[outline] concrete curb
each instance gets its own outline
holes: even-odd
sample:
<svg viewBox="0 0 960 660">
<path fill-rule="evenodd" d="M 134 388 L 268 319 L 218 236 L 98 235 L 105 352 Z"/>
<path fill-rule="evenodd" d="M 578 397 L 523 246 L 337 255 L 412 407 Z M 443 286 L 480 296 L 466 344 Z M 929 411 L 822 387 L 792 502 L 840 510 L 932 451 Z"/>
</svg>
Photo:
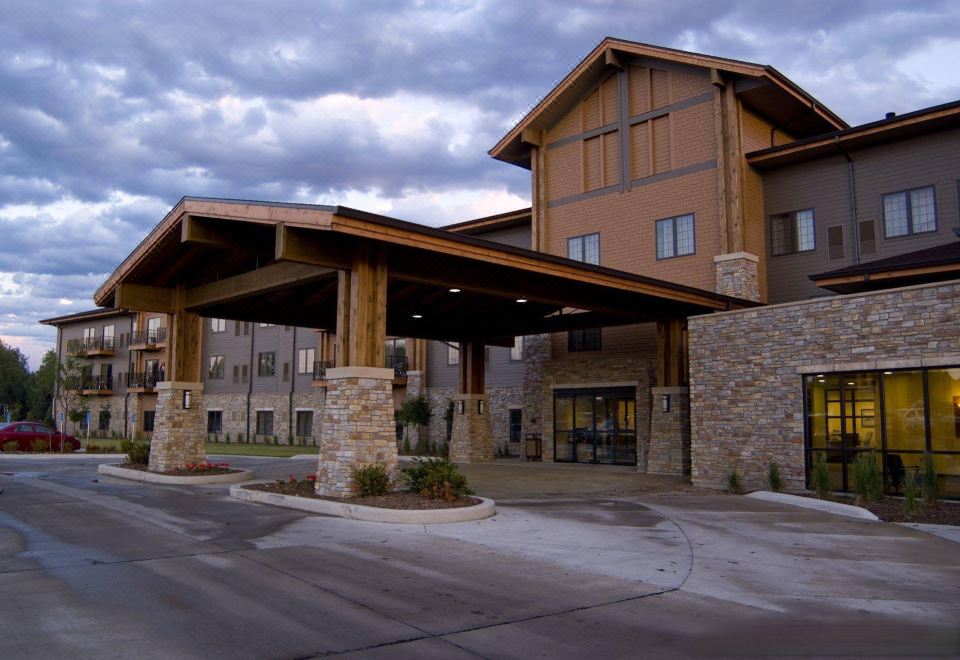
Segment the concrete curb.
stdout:
<svg viewBox="0 0 960 660">
<path fill-rule="evenodd" d="M 878 521 L 878 517 L 871 512 L 861 507 L 823 500 L 767 491 L 755 491 L 745 496 L 761 500 L 817 510 L 828 513 L 867 520 Z"/>
<path fill-rule="evenodd" d="M 475 521 L 495 515 L 495 504 L 493 500 L 481 497 L 481 503 L 473 506 L 457 508 L 421 510 L 387 509 L 316 499 L 253 490 L 237 485 L 230 488 L 231 497 L 252 502 L 300 510 L 313 513 L 371 522 L 429 524 L 434 524 Z"/>
<path fill-rule="evenodd" d="M 290 457 L 289 456 L 289 460 L 310 460 L 319 461 L 319 454 L 298 454 Z"/>
<path fill-rule="evenodd" d="M 75 453 L 66 453 L 62 454 L 58 453 L 34 454 L 16 454 L 0 453 L 0 459 L 25 460 L 52 460 L 83 459 L 100 459 L 125 458 L 126 454 L 119 453 L 115 454 L 97 454 Z"/>
<path fill-rule="evenodd" d="M 956 543 L 960 543 L 960 526 L 923 523 L 899 522 L 894 524 L 896 524 L 930 534 Z"/>
<path fill-rule="evenodd" d="M 98 473 L 134 481 L 163 484 L 196 485 L 225 484 L 231 484 L 250 480 L 254 478 L 254 472 L 250 470 L 241 470 L 235 473 L 192 476 L 180 476 L 160 474 L 139 470 L 124 468 L 117 465 L 101 464 L 98 468 Z"/>
</svg>

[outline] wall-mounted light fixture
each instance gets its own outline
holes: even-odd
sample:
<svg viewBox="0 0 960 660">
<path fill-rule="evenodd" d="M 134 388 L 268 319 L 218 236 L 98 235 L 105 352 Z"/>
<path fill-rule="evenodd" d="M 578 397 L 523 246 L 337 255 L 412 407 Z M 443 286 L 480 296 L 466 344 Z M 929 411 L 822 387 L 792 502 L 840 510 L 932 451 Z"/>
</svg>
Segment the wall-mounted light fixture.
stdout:
<svg viewBox="0 0 960 660">
<path fill-rule="evenodd" d="M 661 409 L 663 413 L 669 412 L 670 408 L 670 394 L 663 394 L 661 397 Z"/>
<path fill-rule="evenodd" d="M 457 410 L 458 414 L 464 414 L 465 411 L 464 400 L 461 399 L 457 401 Z"/>
<path fill-rule="evenodd" d="M 183 409 L 191 409 L 191 390 L 184 390 L 183 393 L 182 405 Z"/>
<path fill-rule="evenodd" d="M 485 400 L 483 399 L 478 399 L 477 402 L 477 411 L 478 415 L 482 415 L 485 414 Z"/>
</svg>

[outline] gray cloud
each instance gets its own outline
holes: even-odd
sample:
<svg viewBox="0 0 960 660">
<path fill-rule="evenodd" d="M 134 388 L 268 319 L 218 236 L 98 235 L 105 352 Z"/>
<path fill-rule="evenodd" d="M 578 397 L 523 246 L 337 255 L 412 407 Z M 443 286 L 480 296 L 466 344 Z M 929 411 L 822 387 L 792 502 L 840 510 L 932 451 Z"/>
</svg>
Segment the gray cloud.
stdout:
<svg viewBox="0 0 960 660">
<path fill-rule="evenodd" d="M 407 217 L 437 223 L 446 220 L 440 207 L 414 208 L 410 194 L 499 191 L 526 198 L 529 187 L 527 173 L 488 158 L 485 151 L 607 34 L 774 65 L 853 124 L 876 119 L 888 110 L 903 112 L 960 97 L 960 86 L 938 80 L 936 66 L 922 75 L 902 64 L 951 42 L 956 56 L 960 6 L 950 1 L 903 2 L 858 0 L 835 2 L 593 1 L 477 2 L 242 0 L 227 5 L 180 0 L 138 3 L 6 0 L 0 36 L 0 274 L 30 274 L 16 286 L 33 293 L 40 307 L 4 295 L 0 302 L 1 334 L 26 333 L 38 314 L 77 311 L 58 299 L 88 300 L 91 290 L 182 195 L 337 202 L 349 191 L 393 199 Z M 419 104 L 434 103 L 436 114 L 398 136 L 381 125 L 402 116 L 406 102 L 421 115 Z M 316 102 L 353 97 L 347 110 Z M 66 199 L 71 212 L 54 209 Z"/>
</svg>

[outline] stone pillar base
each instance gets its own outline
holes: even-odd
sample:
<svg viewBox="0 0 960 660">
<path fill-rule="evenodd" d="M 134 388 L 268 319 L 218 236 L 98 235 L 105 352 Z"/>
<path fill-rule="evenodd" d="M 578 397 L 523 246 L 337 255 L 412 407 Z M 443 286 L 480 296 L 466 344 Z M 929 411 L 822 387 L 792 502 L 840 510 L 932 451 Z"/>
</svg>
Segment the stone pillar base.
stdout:
<svg viewBox="0 0 960 660">
<path fill-rule="evenodd" d="M 690 473 L 690 403 L 688 387 L 652 387 L 651 429 L 647 461 L 647 472 L 653 474 L 674 474 L 678 475 Z M 669 410 L 664 413 L 664 396 L 669 397 Z"/>
<path fill-rule="evenodd" d="M 714 256 L 716 272 L 716 293 L 753 301 L 760 301 L 759 270 L 758 266 L 759 258 L 755 255 L 745 252 L 739 252 Z"/>
<path fill-rule="evenodd" d="M 454 402 L 454 416 L 449 455 L 450 460 L 457 463 L 466 463 L 483 462 L 493 460 L 495 456 L 490 418 L 489 403 L 486 394 L 455 394 L 453 398 Z M 478 413 L 481 401 L 484 410 L 483 414 Z"/>
<path fill-rule="evenodd" d="M 352 469 L 377 462 L 384 465 L 393 480 L 397 478 L 397 455 L 392 388 L 393 370 L 368 367 L 344 367 L 327 370 L 327 386 L 317 474 L 316 491 L 321 496 L 346 497 L 353 494 Z"/>
<path fill-rule="evenodd" d="M 183 468 L 190 463 L 197 463 L 205 461 L 206 423 L 202 397 L 203 383 L 177 382 L 161 382 L 156 384 L 157 398 L 152 441 L 148 469 L 154 472 L 162 472 Z M 186 391 L 190 391 L 190 409 L 184 409 L 184 395 Z"/>
</svg>

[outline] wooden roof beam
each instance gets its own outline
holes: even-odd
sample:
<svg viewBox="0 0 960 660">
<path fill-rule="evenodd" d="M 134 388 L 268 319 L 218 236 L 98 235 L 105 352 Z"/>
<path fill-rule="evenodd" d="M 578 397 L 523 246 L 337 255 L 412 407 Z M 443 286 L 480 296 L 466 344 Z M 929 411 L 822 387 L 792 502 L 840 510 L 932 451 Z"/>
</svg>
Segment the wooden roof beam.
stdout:
<svg viewBox="0 0 960 660">
<path fill-rule="evenodd" d="M 251 240 L 251 228 L 255 228 L 249 223 L 239 223 L 226 220 L 190 215 L 184 215 L 181 221 L 181 242 L 219 249 L 225 249 L 250 253 L 255 251 L 261 246 L 258 241 Z"/>
<path fill-rule="evenodd" d="M 348 271 L 352 266 L 353 243 L 329 231 L 320 231 L 288 226 L 280 222 L 276 227 L 275 258 L 278 262 L 287 261 Z"/>
<path fill-rule="evenodd" d="M 332 269 L 302 264 L 295 264 L 282 262 L 272 264 L 258 269 L 189 289 L 186 294 L 186 308 L 193 309 L 223 304 L 268 293 L 290 287 L 333 276 L 337 272 Z"/>
<path fill-rule="evenodd" d="M 170 314 L 174 312 L 174 289 L 127 283 L 119 283 L 115 290 L 114 307 L 124 309 L 147 312 L 156 312 Z"/>
</svg>

